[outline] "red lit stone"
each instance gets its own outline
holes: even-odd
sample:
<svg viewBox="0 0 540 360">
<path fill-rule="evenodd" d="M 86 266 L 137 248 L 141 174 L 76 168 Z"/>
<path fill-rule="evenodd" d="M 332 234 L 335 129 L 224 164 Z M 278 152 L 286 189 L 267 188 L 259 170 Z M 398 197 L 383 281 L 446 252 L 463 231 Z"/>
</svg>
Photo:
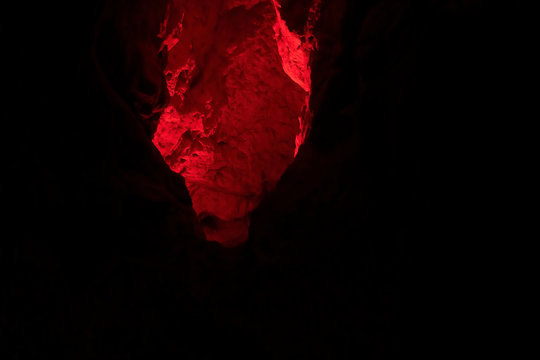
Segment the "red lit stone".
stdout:
<svg viewBox="0 0 540 360">
<path fill-rule="evenodd" d="M 217 241 L 225 245 L 234 245 L 247 240 L 250 213 L 259 203 L 264 193 L 269 192 L 292 161 L 308 130 L 310 121 L 309 98 L 311 91 L 309 61 L 315 45 L 311 31 L 316 17 L 319 0 L 314 2 L 303 34 L 292 33 L 280 15 L 280 8 L 277 0 L 201 0 L 197 1 L 173 0 L 159 34 L 169 59 L 165 74 L 170 95 L 170 101 L 160 119 L 153 141 L 172 170 L 179 173 L 184 177 L 192 198 L 194 208 L 202 223 L 208 240 Z"/>
</svg>

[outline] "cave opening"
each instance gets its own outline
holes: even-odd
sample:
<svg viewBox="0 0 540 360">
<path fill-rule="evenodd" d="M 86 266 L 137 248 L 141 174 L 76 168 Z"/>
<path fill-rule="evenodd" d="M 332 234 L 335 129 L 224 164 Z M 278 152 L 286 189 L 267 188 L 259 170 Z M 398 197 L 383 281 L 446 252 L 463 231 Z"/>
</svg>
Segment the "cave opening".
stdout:
<svg viewBox="0 0 540 360">
<path fill-rule="evenodd" d="M 251 212 L 256 208 L 265 194 L 272 190 L 286 169 L 292 162 L 309 131 L 312 114 L 309 105 L 311 90 L 311 76 L 310 61 L 317 44 L 313 32 L 318 16 L 320 0 L 310 0 L 302 31 L 291 30 L 281 14 L 281 0 L 204 0 L 198 1 L 172 0 L 160 27 L 161 52 L 167 61 L 163 71 L 167 85 L 169 99 L 158 122 L 153 141 L 171 170 L 183 176 L 207 240 L 218 242 L 225 246 L 235 246 L 247 240 Z"/>
</svg>

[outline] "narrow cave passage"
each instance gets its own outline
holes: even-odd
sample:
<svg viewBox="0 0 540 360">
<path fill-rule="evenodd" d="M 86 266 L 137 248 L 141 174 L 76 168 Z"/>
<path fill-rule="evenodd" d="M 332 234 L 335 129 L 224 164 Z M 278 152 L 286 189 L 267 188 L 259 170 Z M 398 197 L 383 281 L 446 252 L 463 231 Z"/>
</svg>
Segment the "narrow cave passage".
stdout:
<svg viewBox="0 0 540 360">
<path fill-rule="evenodd" d="M 292 162 L 309 129 L 311 117 L 309 102 L 311 91 L 310 58 L 316 47 L 312 29 L 317 19 L 320 0 L 311 0 L 302 35 L 290 30 L 280 13 L 280 2 L 276 0 L 202 0 L 198 1 L 172 0 L 161 26 L 159 37 L 162 41 L 162 52 L 167 58 L 165 73 L 170 99 L 159 121 L 153 140 L 170 168 L 184 177 L 196 211 L 208 240 L 232 247 L 248 239 L 249 215 L 257 207 L 263 195 L 273 188 L 285 170 Z"/>
</svg>

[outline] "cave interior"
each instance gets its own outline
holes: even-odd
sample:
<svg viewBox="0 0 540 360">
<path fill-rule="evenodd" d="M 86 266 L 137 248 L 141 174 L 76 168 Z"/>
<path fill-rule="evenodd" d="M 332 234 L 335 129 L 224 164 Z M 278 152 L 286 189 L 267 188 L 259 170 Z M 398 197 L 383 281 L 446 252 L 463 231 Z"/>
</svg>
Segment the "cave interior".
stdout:
<svg viewBox="0 0 540 360">
<path fill-rule="evenodd" d="M 496 101 L 506 89 L 497 62 L 500 52 L 514 53 L 516 38 L 509 35 L 522 2 L 510 2 L 499 9 L 488 1 L 332 0 L 83 0 L 76 2 L 14 2 L 4 8 L 1 28 L 5 95 L 2 99 L 3 133 L 1 195 L 4 209 L 1 257 L 4 274 L 1 329 L 3 359 L 42 358 L 96 359 L 245 357 L 261 359 L 345 358 L 392 359 L 412 349 L 426 349 L 448 337 L 432 329 L 452 314 L 438 305 L 445 277 L 437 272 L 452 247 L 479 234 L 464 230 L 462 223 L 479 223 L 481 197 L 490 191 L 479 172 L 502 158 L 488 152 L 495 115 L 501 116 L 511 99 Z M 502 12 L 507 26 L 499 25 Z"/>
</svg>

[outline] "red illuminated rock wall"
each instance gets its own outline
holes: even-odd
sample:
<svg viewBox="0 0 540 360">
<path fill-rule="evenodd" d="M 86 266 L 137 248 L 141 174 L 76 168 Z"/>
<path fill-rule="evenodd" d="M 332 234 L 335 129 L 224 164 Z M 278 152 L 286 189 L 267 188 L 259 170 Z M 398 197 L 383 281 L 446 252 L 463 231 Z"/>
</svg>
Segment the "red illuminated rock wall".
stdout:
<svg viewBox="0 0 540 360">
<path fill-rule="evenodd" d="M 0 296 L 2 359 L 36 359 L 48 353 L 71 359 L 213 359 L 217 358 L 280 359 L 396 359 L 424 353 L 432 358 L 444 357 L 449 347 L 441 343 L 456 337 L 476 339 L 478 332 L 467 334 L 467 320 L 450 327 L 448 319 L 470 308 L 471 290 L 463 295 L 453 290 L 452 283 L 467 285 L 469 259 L 482 258 L 489 248 L 482 239 L 495 239 L 515 224 L 504 218 L 506 209 L 520 209 L 504 200 L 516 197 L 516 188 L 508 179 L 523 158 L 518 145 L 512 152 L 513 135 L 522 132 L 530 86 L 504 81 L 506 76 L 530 82 L 531 74 L 523 65 L 525 55 L 514 51 L 526 35 L 512 20 L 519 2 L 506 2 L 503 13 L 490 14 L 488 6 L 474 10 L 468 4 L 482 1 L 324 0 L 315 31 L 319 47 L 312 63 L 310 106 L 314 115 L 309 136 L 275 187 L 252 212 L 249 239 L 244 246 L 228 249 L 203 239 L 184 179 L 172 171 L 151 141 L 162 107 L 169 105 L 160 40 L 154 41 L 166 16 L 168 0 L 83 0 L 76 2 L 7 2 L 0 31 L 3 54 L 2 138 L 0 190 L 3 208 L 0 262 L 4 276 Z M 212 49 L 222 45 L 204 36 L 194 39 L 199 27 L 192 35 L 199 62 L 185 96 L 196 89 L 222 94 L 220 109 L 232 107 L 229 94 L 216 92 L 220 64 L 233 64 L 232 60 Z M 301 34 L 309 17 L 310 0 L 282 1 L 280 13 L 290 30 Z M 229 19 L 227 27 L 207 21 L 213 11 L 230 14 L 255 11 L 259 5 L 240 7 L 205 7 L 191 23 L 193 27 L 204 23 L 230 32 L 211 32 L 213 37 L 237 36 L 230 30 L 240 25 Z M 273 67 L 284 64 L 278 49 Z M 205 69 L 214 69 L 212 81 L 205 78 Z"/>
<path fill-rule="evenodd" d="M 316 42 L 310 32 L 317 17 L 317 1 L 311 2 L 311 11 L 307 8 L 303 33 L 290 31 L 280 14 L 280 6 L 276 0 L 206 0 L 196 1 L 175 0 L 170 3 L 167 15 L 162 24 L 159 36 L 163 41 L 162 50 L 168 61 L 165 73 L 170 100 L 159 122 L 153 140 L 171 169 L 184 177 L 192 198 L 194 207 L 204 227 L 207 239 L 233 245 L 246 240 L 250 213 L 259 203 L 263 195 L 274 187 L 282 174 L 292 161 L 309 128 L 310 117 L 309 100 L 311 89 L 309 61 Z"/>
</svg>

